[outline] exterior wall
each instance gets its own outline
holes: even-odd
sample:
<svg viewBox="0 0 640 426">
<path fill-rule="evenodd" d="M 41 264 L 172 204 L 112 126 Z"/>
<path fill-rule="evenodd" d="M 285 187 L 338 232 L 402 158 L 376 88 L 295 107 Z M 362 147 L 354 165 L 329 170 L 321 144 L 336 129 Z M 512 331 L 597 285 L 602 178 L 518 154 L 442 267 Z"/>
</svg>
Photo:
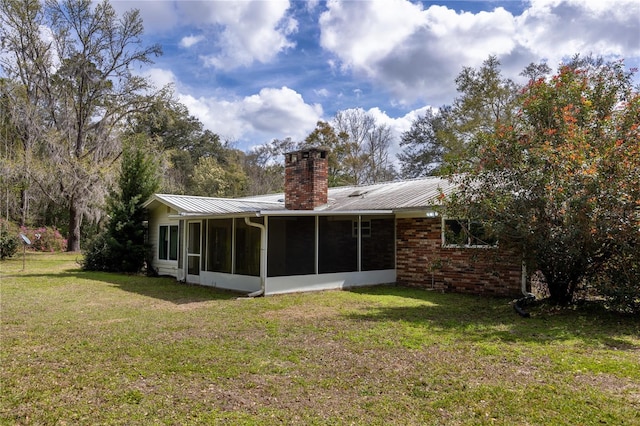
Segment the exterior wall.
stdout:
<svg viewBox="0 0 640 426">
<path fill-rule="evenodd" d="M 326 204 L 328 200 L 328 164 L 327 151 L 314 148 L 305 150 L 285 154 L 285 208 L 291 210 L 312 210 L 316 207 Z"/>
<path fill-rule="evenodd" d="M 395 279 L 395 269 L 387 270 L 352 272 L 324 274 L 275 277 L 267 277 L 265 284 L 265 295 L 325 290 L 342 289 L 364 286 L 393 283 Z"/>
<path fill-rule="evenodd" d="M 230 274 L 218 272 L 201 271 L 200 278 L 198 284 L 208 286 L 234 291 L 251 293 L 261 289 L 260 277 L 234 274 Z"/>
<path fill-rule="evenodd" d="M 443 247 L 441 236 L 442 225 L 441 218 L 398 218 L 396 222 L 397 232 L 396 236 L 397 284 L 443 291 L 498 296 L 516 296 L 520 294 L 521 278 L 521 263 L 516 256 L 509 255 L 495 248 L 483 248 Z"/>
<path fill-rule="evenodd" d="M 166 205 L 160 205 L 149 212 L 148 233 L 149 241 L 151 244 L 151 248 L 153 255 L 153 267 L 159 275 L 164 275 L 178 278 L 178 261 L 158 260 L 158 249 L 159 229 L 160 225 L 178 225 L 178 220 L 168 218 L 169 214 L 175 214 L 175 211 L 171 211 Z M 177 254 L 181 257 L 181 252 Z"/>
</svg>

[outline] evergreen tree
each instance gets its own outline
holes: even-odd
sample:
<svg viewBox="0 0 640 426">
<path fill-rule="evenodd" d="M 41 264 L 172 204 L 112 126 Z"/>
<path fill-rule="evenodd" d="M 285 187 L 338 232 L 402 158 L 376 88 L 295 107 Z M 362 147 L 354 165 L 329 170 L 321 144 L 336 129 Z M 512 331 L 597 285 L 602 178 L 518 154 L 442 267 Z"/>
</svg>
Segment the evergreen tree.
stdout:
<svg viewBox="0 0 640 426">
<path fill-rule="evenodd" d="M 143 223 L 146 219 L 146 212 L 142 205 L 157 189 L 159 184 L 157 163 L 144 152 L 139 141 L 132 137 L 133 141 L 124 149 L 121 164 L 121 170 L 118 182 L 118 188 L 110 194 L 107 211 L 110 217 L 109 223 L 105 232 L 93 241 L 89 249 L 85 254 L 84 269 L 126 272 L 138 272 L 143 269 L 148 250 L 148 246 L 145 240 L 145 230 Z"/>
</svg>

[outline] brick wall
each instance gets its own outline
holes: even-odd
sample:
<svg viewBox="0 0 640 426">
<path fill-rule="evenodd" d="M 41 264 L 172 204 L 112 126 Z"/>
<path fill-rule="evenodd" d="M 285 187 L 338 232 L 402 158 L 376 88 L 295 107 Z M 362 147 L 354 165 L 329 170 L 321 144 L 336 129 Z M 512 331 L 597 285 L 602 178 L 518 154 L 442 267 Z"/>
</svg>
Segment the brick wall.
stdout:
<svg viewBox="0 0 640 426">
<path fill-rule="evenodd" d="M 327 151 L 323 149 L 311 148 L 309 149 L 285 154 L 285 208 L 292 210 L 312 210 L 317 207 L 327 203 L 328 185 L 328 166 Z"/>
<path fill-rule="evenodd" d="M 441 247 L 441 218 L 398 218 L 396 238 L 397 248 L 397 284 L 444 291 L 499 296 L 520 296 L 521 274 L 521 264 L 517 256 L 510 255 L 498 249 L 486 248 L 453 248 Z"/>
</svg>

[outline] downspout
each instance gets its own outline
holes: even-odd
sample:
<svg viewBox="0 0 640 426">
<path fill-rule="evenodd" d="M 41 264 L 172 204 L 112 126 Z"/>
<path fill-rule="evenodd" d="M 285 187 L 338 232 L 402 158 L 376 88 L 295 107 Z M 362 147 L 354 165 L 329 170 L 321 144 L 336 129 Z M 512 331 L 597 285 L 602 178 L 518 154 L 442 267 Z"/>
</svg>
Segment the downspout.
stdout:
<svg viewBox="0 0 640 426">
<path fill-rule="evenodd" d="M 535 298 L 535 295 L 527 291 L 527 269 L 524 260 L 522 262 L 522 266 L 521 287 L 521 291 L 525 298 Z"/>
<path fill-rule="evenodd" d="M 263 295 L 265 292 L 266 270 L 267 260 L 266 254 L 267 252 L 266 230 L 266 226 L 262 224 L 251 222 L 249 217 L 244 218 L 246 224 L 249 226 L 255 227 L 260 229 L 261 240 L 260 247 L 260 281 L 261 289 L 246 295 L 249 297 L 257 297 Z"/>
<path fill-rule="evenodd" d="M 522 264 L 521 289 L 521 291 L 524 297 L 517 300 L 514 304 L 514 310 L 521 316 L 525 318 L 531 317 L 529 313 L 522 308 L 529 302 L 535 300 L 535 295 L 527 291 L 526 287 L 527 279 L 527 274 L 526 265 L 523 259 Z"/>
</svg>

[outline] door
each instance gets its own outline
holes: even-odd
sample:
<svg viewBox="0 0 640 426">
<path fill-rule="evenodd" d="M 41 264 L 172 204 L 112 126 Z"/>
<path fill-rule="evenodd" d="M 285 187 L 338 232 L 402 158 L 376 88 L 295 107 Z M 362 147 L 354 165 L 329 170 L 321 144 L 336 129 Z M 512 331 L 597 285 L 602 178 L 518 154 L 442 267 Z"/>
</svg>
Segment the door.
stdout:
<svg viewBox="0 0 640 426">
<path fill-rule="evenodd" d="M 201 242 L 201 221 L 189 222 L 187 232 L 187 282 L 198 284 L 200 283 L 200 274 Z"/>
</svg>

